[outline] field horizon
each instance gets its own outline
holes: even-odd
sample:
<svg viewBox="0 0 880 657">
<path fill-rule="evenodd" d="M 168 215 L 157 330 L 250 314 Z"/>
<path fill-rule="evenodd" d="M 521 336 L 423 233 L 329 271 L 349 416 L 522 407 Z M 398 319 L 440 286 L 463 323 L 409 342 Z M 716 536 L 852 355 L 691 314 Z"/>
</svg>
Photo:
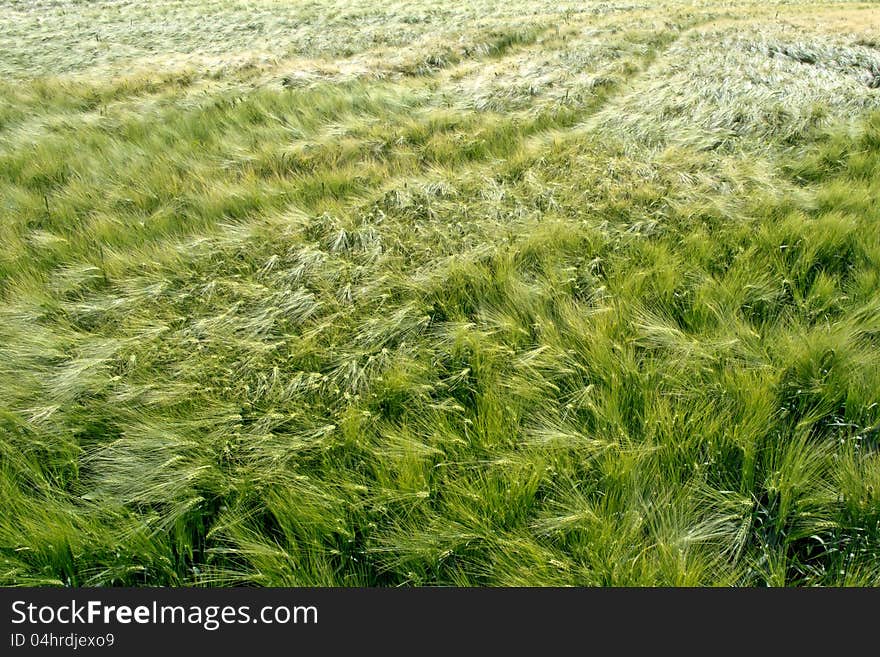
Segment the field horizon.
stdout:
<svg viewBox="0 0 880 657">
<path fill-rule="evenodd" d="M 641 3 L 479 0 L 464 7 L 432 0 L 362 5 L 345 0 L 302 2 L 0 0 L 0 464 L 0 586 L 873 586 L 880 579 L 880 5 L 861 2 L 664 1 Z"/>
</svg>

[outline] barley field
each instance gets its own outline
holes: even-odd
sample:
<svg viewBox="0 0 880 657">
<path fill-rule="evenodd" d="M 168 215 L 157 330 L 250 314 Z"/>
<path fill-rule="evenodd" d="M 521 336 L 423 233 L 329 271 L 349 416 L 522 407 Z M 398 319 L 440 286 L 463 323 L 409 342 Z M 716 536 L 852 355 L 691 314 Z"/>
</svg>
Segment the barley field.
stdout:
<svg viewBox="0 0 880 657">
<path fill-rule="evenodd" d="M 330 0 L 0 0 L 0 585 L 26 586 L 880 586 L 880 4 L 843 2 L 475 0 L 469 3 Z"/>
</svg>

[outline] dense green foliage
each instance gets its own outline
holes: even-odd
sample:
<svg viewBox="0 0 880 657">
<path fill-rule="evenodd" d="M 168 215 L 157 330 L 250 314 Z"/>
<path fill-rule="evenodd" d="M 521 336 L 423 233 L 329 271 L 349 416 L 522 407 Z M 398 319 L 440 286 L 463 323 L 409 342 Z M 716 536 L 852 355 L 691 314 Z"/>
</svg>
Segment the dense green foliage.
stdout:
<svg viewBox="0 0 880 657">
<path fill-rule="evenodd" d="M 0 87 L 0 583 L 11 585 L 879 585 L 880 571 L 880 105 L 877 9 L 856 5 L 759 6 L 673 3 L 655 10 L 582 3 L 565 8 L 529 0 L 456 10 L 425 2 L 423 12 L 396 5 L 366 15 L 339 3 L 261 3 L 258 13 L 232 3 L 164 2 L 107 6 L 69 1 L 37 7 L 18 2 L 0 29 L 22 46 L 0 51 L 7 78 Z M 132 72 L 124 67 L 150 38 L 171 62 Z M 192 34 L 157 29 L 182 13 L 204 17 Z M 51 27 L 64 37 L 36 52 L 28 41 Z M 812 28 L 795 20 L 807 11 L 825 18 Z M 103 45 L 90 55 L 85 25 Z M 276 55 L 243 50 L 257 41 Z"/>
</svg>

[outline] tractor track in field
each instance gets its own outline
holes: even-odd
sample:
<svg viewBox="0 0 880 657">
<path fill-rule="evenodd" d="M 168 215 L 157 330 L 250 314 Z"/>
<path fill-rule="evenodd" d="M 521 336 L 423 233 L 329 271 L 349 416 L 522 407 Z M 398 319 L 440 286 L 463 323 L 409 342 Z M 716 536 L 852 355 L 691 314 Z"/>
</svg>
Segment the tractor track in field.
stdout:
<svg viewBox="0 0 880 657">
<path fill-rule="evenodd" d="M 585 118 L 574 126 L 563 130 L 555 130 L 532 136 L 524 145 L 526 152 L 531 154 L 539 152 L 554 142 L 562 140 L 567 140 L 594 133 L 605 113 L 615 108 L 615 102 L 636 91 L 640 82 L 648 77 L 652 71 L 664 61 L 664 55 L 676 45 L 699 30 L 718 22 L 716 16 L 699 20 L 681 30 L 672 38 L 644 54 L 640 59 L 639 65 L 629 78 L 612 86 L 596 106 L 587 110 Z M 754 17 L 727 18 L 723 20 L 737 23 L 748 20 L 754 20 Z"/>
</svg>

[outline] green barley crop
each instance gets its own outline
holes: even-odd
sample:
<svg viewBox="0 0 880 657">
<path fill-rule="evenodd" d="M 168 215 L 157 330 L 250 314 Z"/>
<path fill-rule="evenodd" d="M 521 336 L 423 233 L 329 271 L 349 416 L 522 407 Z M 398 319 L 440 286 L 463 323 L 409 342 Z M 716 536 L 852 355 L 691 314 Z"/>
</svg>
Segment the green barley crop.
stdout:
<svg viewBox="0 0 880 657">
<path fill-rule="evenodd" d="M 0 558 L 3 585 L 632 586 L 681 585 L 880 586 L 880 50 L 880 9 L 865 3 L 651 2 L 396 2 L 368 8 L 343 0 L 234 2 L 167 0 L 152 3 L 6 0 L 0 20 Z"/>
</svg>

